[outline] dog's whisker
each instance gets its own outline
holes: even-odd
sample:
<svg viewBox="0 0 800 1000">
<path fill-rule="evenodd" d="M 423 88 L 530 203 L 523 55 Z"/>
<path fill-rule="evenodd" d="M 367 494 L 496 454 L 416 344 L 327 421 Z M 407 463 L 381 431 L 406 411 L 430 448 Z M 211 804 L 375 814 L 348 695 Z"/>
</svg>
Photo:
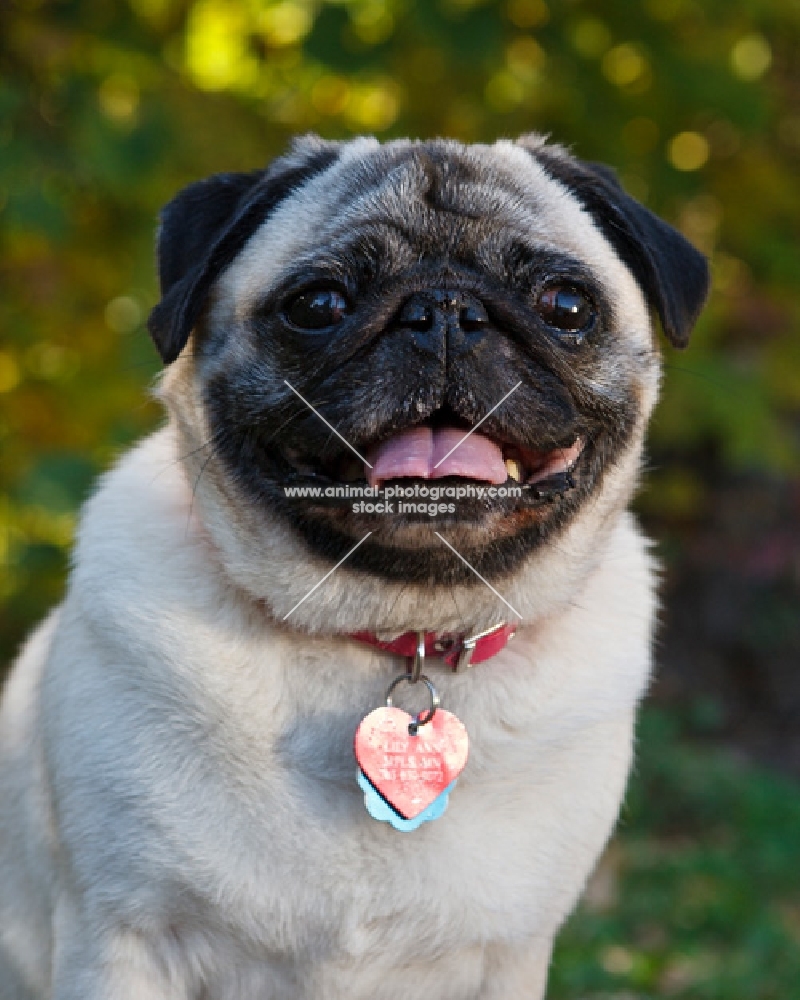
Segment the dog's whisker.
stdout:
<svg viewBox="0 0 800 1000">
<path fill-rule="evenodd" d="M 395 597 L 387 611 L 386 618 L 387 621 L 393 621 L 392 617 L 395 609 L 401 597 L 406 591 L 408 588 L 408 584 L 402 584 Z"/>
<path fill-rule="evenodd" d="M 710 375 L 706 372 L 702 372 L 685 366 L 680 366 L 673 363 L 664 362 L 663 367 L 665 371 L 678 373 L 691 376 L 697 379 L 704 381 L 718 389 L 722 389 L 729 394 L 733 392 L 732 384 L 719 380 Z"/>
<path fill-rule="evenodd" d="M 190 451 L 171 460 L 167 463 L 152 477 L 151 482 L 154 482 L 163 474 L 207 448 L 222 443 L 230 433 L 228 429 L 223 427 L 217 427 L 212 432 L 208 439 L 198 446 Z"/>
<path fill-rule="evenodd" d="M 186 522 L 185 537 L 188 537 L 189 530 L 191 522 L 196 494 L 201 479 L 209 463 L 214 456 L 213 450 L 204 461 L 202 465 L 199 473 L 195 480 L 192 490 L 191 498 Z"/>
<path fill-rule="evenodd" d="M 263 438 L 263 443 L 266 444 L 271 443 L 278 434 L 287 426 L 293 422 L 306 411 L 302 407 L 298 407 L 294 412 L 281 422 L 279 426 L 272 431 L 267 437 Z"/>
<path fill-rule="evenodd" d="M 459 622 L 464 626 L 468 625 L 468 621 L 461 610 L 456 597 L 455 588 L 451 583 L 449 589 L 450 595 L 457 612 Z"/>
</svg>

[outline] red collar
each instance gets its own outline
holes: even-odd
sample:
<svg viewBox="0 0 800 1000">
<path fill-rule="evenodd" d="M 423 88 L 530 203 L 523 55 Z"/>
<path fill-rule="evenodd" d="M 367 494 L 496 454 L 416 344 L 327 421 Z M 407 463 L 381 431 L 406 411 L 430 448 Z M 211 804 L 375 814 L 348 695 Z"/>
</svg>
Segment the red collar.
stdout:
<svg viewBox="0 0 800 1000">
<path fill-rule="evenodd" d="M 501 623 L 477 634 L 424 632 L 407 631 L 390 641 L 381 641 L 374 633 L 366 631 L 351 633 L 350 637 L 388 652 L 407 657 L 415 657 L 419 642 L 424 634 L 425 657 L 439 657 L 456 672 L 495 656 L 504 648 L 517 631 L 518 624 Z"/>
</svg>

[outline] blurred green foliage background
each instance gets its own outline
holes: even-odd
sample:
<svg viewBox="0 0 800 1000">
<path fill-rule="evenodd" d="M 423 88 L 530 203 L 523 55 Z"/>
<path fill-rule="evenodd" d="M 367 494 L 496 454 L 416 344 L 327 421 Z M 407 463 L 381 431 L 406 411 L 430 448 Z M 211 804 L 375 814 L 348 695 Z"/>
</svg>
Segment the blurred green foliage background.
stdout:
<svg viewBox="0 0 800 1000">
<path fill-rule="evenodd" d="M 0 6 L 0 663 L 6 663 L 28 629 L 61 594 L 76 513 L 99 470 L 162 417 L 145 392 L 160 365 L 143 325 L 156 296 L 153 248 L 156 212 L 183 184 L 211 173 L 263 166 L 297 131 L 316 130 L 329 137 L 445 134 L 480 142 L 531 130 L 547 132 L 581 156 L 614 164 L 628 190 L 672 222 L 712 257 L 713 296 L 686 355 L 667 350 L 665 390 L 650 436 L 651 468 L 638 506 L 668 565 L 661 694 L 688 706 L 670 718 L 701 739 L 729 736 L 781 765 L 800 769 L 800 298 L 795 290 L 800 269 L 800 0 L 120 0 L 18 0 Z M 633 797 L 669 790 L 684 821 L 633 808 L 629 838 L 621 841 L 630 893 L 644 891 L 653 911 L 622 908 L 613 919 L 587 912 L 569 931 L 556 961 L 553 996 L 645 997 L 800 998 L 800 973 L 785 949 L 800 946 L 800 898 L 792 855 L 769 816 L 792 816 L 788 828 L 797 833 L 797 786 L 703 756 L 654 737 Z M 659 923 L 657 911 L 685 891 L 695 924 Z M 693 791 L 686 784 L 696 770 L 713 776 Z M 744 938 L 756 958 L 730 957 Z M 721 815 L 706 829 L 702 819 L 717 803 Z M 764 917 L 761 896 L 779 899 Z M 671 772 L 651 747 L 675 761 Z M 749 848 L 766 843 L 767 860 Z"/>
</svg>

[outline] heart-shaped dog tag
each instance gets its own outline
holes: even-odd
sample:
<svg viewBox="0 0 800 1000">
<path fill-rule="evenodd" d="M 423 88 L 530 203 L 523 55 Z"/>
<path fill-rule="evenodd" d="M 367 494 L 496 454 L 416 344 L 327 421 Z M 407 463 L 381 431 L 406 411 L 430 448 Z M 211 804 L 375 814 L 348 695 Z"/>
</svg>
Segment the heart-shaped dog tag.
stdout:
<svg viewBox="0 0 800 1000">
<path fill-rule="evenodd" d="M 377 708 L 362 720 L 355 734 L 355 754 L 360 768 L 371 784 L 392 808 L 404 819 L 413 819 L 425 810 L 454 782 L 466 765 L 468 754 L 468 737 L 465 727 L 457 717 L 444 710 L 437 710 L 429 721 L 411 733 L 409 728 L 415 720 L 411 715 L 396 706 Z"/>
</svg>

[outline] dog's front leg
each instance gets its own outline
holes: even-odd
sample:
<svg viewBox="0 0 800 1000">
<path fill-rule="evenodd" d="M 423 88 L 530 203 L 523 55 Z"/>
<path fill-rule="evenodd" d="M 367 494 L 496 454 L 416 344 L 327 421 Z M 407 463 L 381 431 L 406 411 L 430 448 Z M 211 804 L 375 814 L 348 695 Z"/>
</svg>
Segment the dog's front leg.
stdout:
<svg viewBox="0 0 800 1000">
<path fill-rule="evenodd" d="M 544 1000 L 549 966 L 553 944 L 552 940 L 540 940 L 521 944 L 492 944 L 487 947 L 485 955 L 485 971 L 480 1000 Z"/>
<path fill-rule="evenodd" d="M 54 932 L 53 978 L 52 1000 L 190 1000 L 190 987 L 187 977 L 182 975 L 178 953 L 171 962 L 168 943 L 159 948 L 142 933 L 128 928 L 114 928 L 98 933 L 96 927 L 92 928 L 89 921 L 82 920 L 76 908 L 62 900 L 56 909 Z"/>
</svg>

